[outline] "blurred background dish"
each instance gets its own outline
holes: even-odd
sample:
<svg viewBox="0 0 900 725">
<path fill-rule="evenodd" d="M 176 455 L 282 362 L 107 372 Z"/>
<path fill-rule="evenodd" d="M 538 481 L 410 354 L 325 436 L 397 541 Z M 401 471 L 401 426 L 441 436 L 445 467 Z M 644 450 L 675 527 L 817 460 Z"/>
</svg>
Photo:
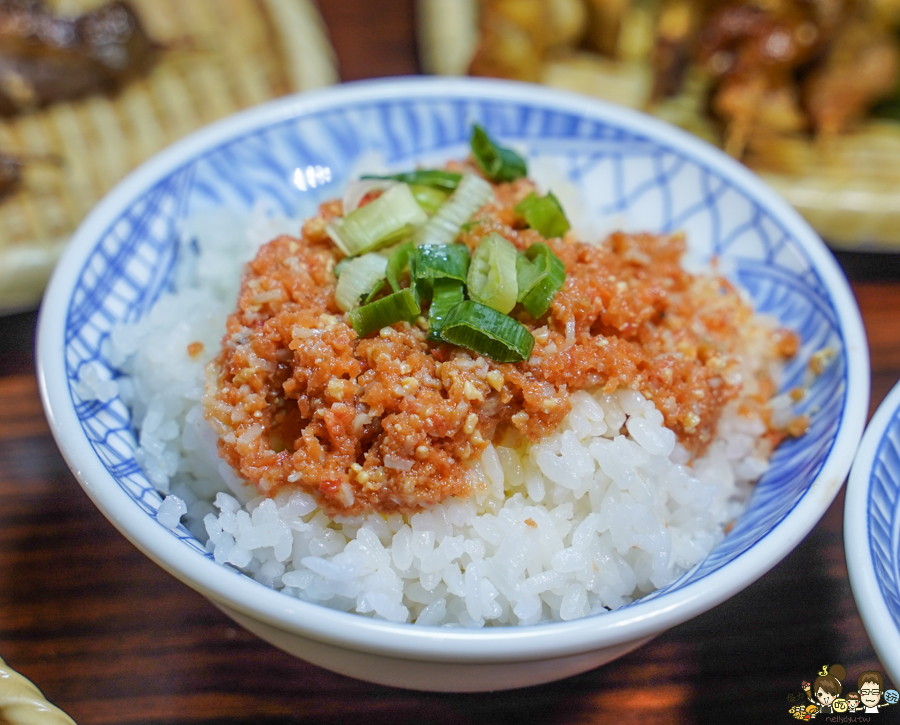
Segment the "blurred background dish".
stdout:
<svg viewBox="0 0 900 725">
<path fill-rule="evenodd" d="M 65 713 L 46 700 L 40 690 L 29 680 L 11 668 L 0 657 L 0 718 L 6 725 L 75 725 L 74 721 Z"/>
<path fill-rule="evenodd" d="M 850 475 L 845 506 L 844 537 L 849 576 L 854 596 L 867 631 L 892 681 L 900 683 L 900 383 L 898 383 L 879 406 L 865 433 Z"/>
<path fill-rule="evenodd" d="M 338 80 L 335 64 L 316 6 L 307 0 L 132 0 L 129 4 L 76 0 L 42 3 L 0 0 L 0 312 L 36 306 L 53 265 L 80 220 L 117 181 L 149 156 L 192 130 L 233 112 L 285 94 L 325 86 Z"/>
<path fill-rule="evenodd" d="M 900 5 L 893 0 L 869 0 L 742 2 L 671 0 L 418 0 L 420 52 L 425 71 L 441 74 L 470 74 L 533 81 L 592 95 L 657 115 L 714 143 L 749 165 L 804 215 L 833 248 L 900 251 L 900 36 Z"/>
</svg>

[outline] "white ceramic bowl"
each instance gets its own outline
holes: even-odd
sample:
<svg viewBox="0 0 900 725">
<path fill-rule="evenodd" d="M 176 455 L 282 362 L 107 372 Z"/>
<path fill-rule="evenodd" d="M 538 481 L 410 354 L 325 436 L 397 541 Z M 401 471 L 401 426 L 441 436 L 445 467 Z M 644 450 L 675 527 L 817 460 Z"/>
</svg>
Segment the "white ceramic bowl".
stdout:
<svg viewBox="0 0 900 725">
<path fill-rule="evenodd" d="M 898 383 L 880 405 L 867 428 L 851 471 L 845 499 L 844 541 L 851 587 L 869 637 L 892 682 L 900 683 L 900 383 Z"/>
<path fill-rule="evenodd" d="M 42 396 L 55 437 L 73 472 L 95 503 L 119 530 L 160 566 L 207 597 L 242 625 L 275 645 L 309 661 L 358 678 L 410 688 L 454 691 L 514 688 L 558 679 L 601 665 L 732 596 L 766 572 L 795 547 L 821 517 L 845 479 L 865 422 L 869 387 L 867 346 L 856 303 L 833 257 L 801 218 L 745 168 L 699 140 L 648 117 L 597 101 L 528 85 L 470 79 L 440 80 L 429 78 L 360 83 L 288 98 L 239 114 L 191 135 L 151 160 L 120 184 L 83 223 L 57 267 L 41 309 L 37 357 Z M 154 514 L 161 500 L 134 461 L 135 438 L 127 407 L 117 397 L 105 404 L 80 400 L 74 388 L 81 366 L 93 360 L 105 365 L 101 345 L 115 321 L 139 317 L 166 284 L 177 242 L 176 223 L 186 217 L 225 207 L 244 213 L 259 199 L 290 216 L 306 217 L 326 198 L 339 196 L 357 160 L 373 151 L 398 170 L 466 155 L 470 123 L 478 121 L 505 143 L 519 147 L 533 164 L 552 162 L 581 197 L 583 220 L 597 228 L 687 232 L 691 256 L 703 262 L 716 257 L 721 269 L 745 288 L 757 307 L 800 333 L 803 348 L 787 370 L 785 390 L 803 381 L 811 354 L 828 346 L 837 354 L 804 403 L 813 416 L 809 433 L 780 447 L 749 505 L 728 536 L 699 566 L 666 588 L 617 611 L 582 620 L 529 627 L 467 631 L 399 625 L 332 610 L 285 596 L 214 562 L 184 527 L 172 533 L 157 523 Z"/>
</svg>

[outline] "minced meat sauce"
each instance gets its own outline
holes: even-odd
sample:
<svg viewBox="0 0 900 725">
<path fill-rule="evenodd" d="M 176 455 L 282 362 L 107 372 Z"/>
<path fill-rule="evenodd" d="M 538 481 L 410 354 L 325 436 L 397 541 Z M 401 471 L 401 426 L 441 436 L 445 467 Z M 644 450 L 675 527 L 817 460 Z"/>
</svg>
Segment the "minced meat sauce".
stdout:
<svg viewBox="0 0 900 725">
<path fill-rule="evenodd" d="M 513 314 L 534 333 L 536 344 L 528 362 L 500 364 L 455 346 L 427 342 L 424 326 L 400 323 L 360 340 L 335 303 L 333 266 L 342 257 L 325 232 L 325 223 L 341 212 L 339 201 L 323 203 L 319 215 L 304 224 L 300 238 L 281 236 L 263 247 L 244 273 L 237 310 L 229 317 L 221 354 L 210 368 L 206 412 L 219 436 L 220 453 L 239 474 L 267 497 L 294 486 L 313 493 L 329 515 L 420 510 L 452 496 L 468 496 L 479 484 L 471 466 L 495 435 L 536 441 L 554 430 L 569 411 L 568 393 L 572 390 L 634 388 L 652 400 L 688 451 L 699 452 L 712 440 L 721 409 L 740 391 L 741 328 L 754 314 L 723 278 L 690 276 L 678 263 L 684 251 L 683 236 L 615 233 L 598 245 L 577 242 L 570 232 L 564 239 L 545 240 L 523 224 L 512 208 L 534 188 L 530 181 L 495 185 L 495 199 L 480 211 L 459 239 L 473 249 L 487 233 L 496 231 L 522 250 L 535 241 L 546 241 L 566 266 L 566 281 L 545 317 L 536 321 L 517 309 Z M 798 340 L 792 332 L 777 330 L 769 337 L 777 355 L 791 356 Z M 763 372 L 753 381 L 761 407 L 775 391 Z"/>
</svg>

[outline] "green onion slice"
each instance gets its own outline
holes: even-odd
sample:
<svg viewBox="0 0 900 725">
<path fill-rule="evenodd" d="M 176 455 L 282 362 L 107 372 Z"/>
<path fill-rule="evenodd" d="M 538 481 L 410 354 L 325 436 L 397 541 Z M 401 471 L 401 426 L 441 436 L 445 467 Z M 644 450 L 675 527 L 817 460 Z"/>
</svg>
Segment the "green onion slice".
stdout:
<svg viewBox="0 0 900 725">
<path fill-rule="evenodd" d="M 563 263 L 546 244 L 539 242 L 531 245 L 524 253 L 519 253 L 516 261 L 518 292 L 517 299 L 534 318 L 538 319 L 546 313 L 556 294 L 562 287 L 566 278 L 565 269 Z"/>
<path fill-rule="evenodd" d="M 361 298 L 370 298 L 380 290 L 385 280 L 388 261 L 385 257 L 375 253 L 370 253 L 347 260 L 342 266 L 335 292 L 335 302 L 342 311 L 348 311 L 359 306 Z"/>
<path fill-rule="evenodd" d="M 411 241 L 403 244 L 394 249 L 388 258 L 386 270 L 386 279 L 395 293 L 401 290 L 400 277 L 409 267 L 411 255 L 415 252 L 415 244 Z"/>
<path fill-rule="evenodd" d="M 455 241 L 462 228 L 480 208 L 493 197 L 493 189 L 489 183 L 474 173 L 467 173 L 463 177 L 454 193 L 427 222 L 417 233 L 417 243 L 421 245 L 430 244 L 450 244 Z"/>
<path fill-rule="evenodd" d="M 338 217 L 326 226 L 326 231 L 338 247 L 348 256 L 356 256 L 397 242 L 428 221 L 428 216 L 415 199 L 408 185 L 398 184 L 393 186 L 372 202 L 355 210 L 345 217 Z"/>
<path fill-rule="evenodd" d="M 448 278 L 433 279 L 433 292 L 431 304 L 429 308 L 429 329 L 427 338 L 432 341 L 442 341 L 441 330 L 447 314 L 464 300 L 464 288 L 463 283 L 457 280 Z"/>
<path fill-rule="evenodd" d="M 440 334 L 445 341 L 471 350 L 499 362 L 519 362 L 529 358 L 535 342 L 533 335 L 522 324 L 510 317 L 482 304 L 471 300 L 466 300 L 452 308 L 445 316 Z"/>
<path fill-rule="evenodd" d="M 336 263 L 332 270 L 336 278 L 339 278 L 349 262 L 350 262 L 351 258 L 345 257 Z"/>
<path fill-rule="evenodd" d="M 461 244 L 435 244 L 417 247 L 415 251 L 415 278 L 417 282 L 424 280 L 433 280 L 446 278 L 466 282 L 470 261 L 469 249 Z"/>
<path fill-rule="evenodd" d="M 492 232 L 482 240 L 472 256 L 467 277 L 468 292 L 471 299 L 505 314 L 509 313 L 516 306 L 518 289 L 517 274 L 517 251 L 514 245 L 498 234 Z"/>
<path fill-rule="evenodd" d="M 396 184 L 397 182 L 386 180 L 358 180 L 350 181 L 346 186 L 342 200 L 342 216 L 346 217 L 361 206 L 363 201 L 374 192 L 378 192 L 379 196 Z"/>
<path fill-rule="evenodd" d="M 476 124 L 473 128 L 472 136 L 470 141 L 473 155 L 477 165 L 487 178 L 495 182 L 505 182 L 514 181 L 527 175 L 527 168 L 525 160 L 513 150 L 501 147 L 492 140 L 481 126 Z"/>
<path fill-rule="evenodd" d="M 532 192 L 514 208 L 516 212 L 523 217 L 528 226 L 537 231 L 545 238 L 551 238 L 560 237 L 568 231 L 570 227 L 569 223 L 557 198 L 551 192 L 540 198 L 536 193 Z"/>
<path fill-rule="evenodd" d="M 362 175 L 361 179 L 371 179 L 392 180 L 414 185 L 421 185 L 451 191 L 455 190 L 462 177 L 460 173 L 437 169 L 422 169 L 411 172 L 407 172 L 389 175 Z"/>
<path fill-rule="evenodd" d="M 444 189 L 423 185 L 416 184 L 409 186 L 417 202 L 427 214 L 431 215 L 435 214 L 449 197 L 450 193 Z"/>
<path fill-rule="evenodd" d="M 416 248 L 415 254 L 410 261 L 410 278 L 418 295 L 427 299 L 431 299 L 433 281 L 439 279 L 453 279 L 465 283 L 470 260 L 468 248 L 461 244 L 439 245 L 424 245 Z"/>
<path fill-rule="evenodd" d="M 361 338 L 373 332 L 402 321 L 414 320 L 420 313 L 421 309 L 411 288 L 405 288 L 373 302 L 351 310 L 347 314 L 351 324 L 357 335 Z"/>
</svg>

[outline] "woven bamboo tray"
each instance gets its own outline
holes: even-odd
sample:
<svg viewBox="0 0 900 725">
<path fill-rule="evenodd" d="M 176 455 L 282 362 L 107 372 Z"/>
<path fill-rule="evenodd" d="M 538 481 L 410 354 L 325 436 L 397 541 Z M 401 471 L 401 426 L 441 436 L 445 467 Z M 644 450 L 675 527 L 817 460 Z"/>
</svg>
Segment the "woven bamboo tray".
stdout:
<svg viewBox="0 0 900 725">
<path fill-rule="evenodd" d="M 36 160 L 25 165 L 20 190 L 0 201 L 0 313 L 33 307 L 38 303 L 49 274 L 68 238 L 92 206 L 130 170 L 170 143 L 201 126 L 236 111 L 288 93 L 320 87 L 336 82 L 337 74 L 332 51 L 313 0 L 131 0 L 150 36 L 167 47 L 150 74 L 130 84 L 114 98 L 96 97 L 56 105 L 40 112 L 0 121 L 0 152 Z M 54 4 L 59 12 L 78 13 L 99 3 L 91 0 L 68 0 Z"/>
</svg>

